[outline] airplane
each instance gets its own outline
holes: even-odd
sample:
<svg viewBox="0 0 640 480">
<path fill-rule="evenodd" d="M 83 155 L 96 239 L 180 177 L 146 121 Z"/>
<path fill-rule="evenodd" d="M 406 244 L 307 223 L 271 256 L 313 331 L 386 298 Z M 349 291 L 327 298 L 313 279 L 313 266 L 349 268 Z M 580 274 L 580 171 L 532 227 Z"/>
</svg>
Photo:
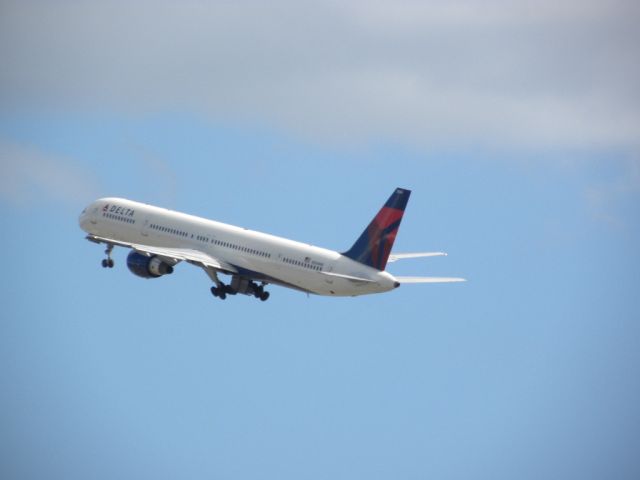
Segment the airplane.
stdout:
<svg viewBox="0 0 640 480">
<path fill-rule="evenodd" d="M 411 191 L 403 188 L 397 188 L 350 249 L 341 253 L 284 238 L 122 198 L 111 197 L 97 199 L 83 210 L 79 218 L 80 227 L 87 233 L 86 239 L 94 243 L 107 245 L 101 267 L 114 268 L 114 262 L 111 255 L 115 246 L 131 249 L 126 262 L 130 271 L 137 276 L 148 279 L 171 274 L 178 263 L 183 261 L 202 268 L 214 284 L 210 289 L 213 296 L 223 300 L 229 295 L 244 294 L 265 301 L 270 295 L 265 286 L 273 284 L 312 294 L 331 296 L 355 296 L 391 291 L 402 284 L 462 282 L 466 279 L 447 277 L 411 277 L 393 276 L 385 270 L 387 263 L 403 259 L 447 255 L 441 252 L 396 253 L 391 252 Z M 219 274 L 231 276 L 227 285 L 220 280 Z"/>
</svg>

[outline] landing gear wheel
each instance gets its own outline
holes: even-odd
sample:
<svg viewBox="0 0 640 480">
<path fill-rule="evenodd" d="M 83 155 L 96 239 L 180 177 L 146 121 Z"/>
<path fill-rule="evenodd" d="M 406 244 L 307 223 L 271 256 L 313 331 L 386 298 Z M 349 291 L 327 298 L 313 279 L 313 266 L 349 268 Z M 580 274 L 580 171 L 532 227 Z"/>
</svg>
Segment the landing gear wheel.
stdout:
<svg viewBox="0 0 640 480">
<path fill-rule="evenodd" d="M 113 268 L 114 266 L 114 262 L 112 258 L 111 257 L 111 253 L 113 249 L 113 245 L 112 244 L 108 244 L 107 249 L 106 247 L 105 253 L 107 256 L 107 258 L 103 259 L 101 263 L 102 267 L 105 268 Z"/>
<path fill-rule="evenodd" d="M 261 301 L 266 301 L 269 297 L 270 296 L 269 292 L 265 291 L 263 291 L 260 295 L 260 297 L 259 297 Z"/>
<path fill-rule="evenodd" d="M 216 286 L 210 288 L 211 292 L 214 297 L 217 297 L 223 300 L 226 299 L 226 294 L 224 288 L 225 287 L 214 287 Z"/>
</svg>

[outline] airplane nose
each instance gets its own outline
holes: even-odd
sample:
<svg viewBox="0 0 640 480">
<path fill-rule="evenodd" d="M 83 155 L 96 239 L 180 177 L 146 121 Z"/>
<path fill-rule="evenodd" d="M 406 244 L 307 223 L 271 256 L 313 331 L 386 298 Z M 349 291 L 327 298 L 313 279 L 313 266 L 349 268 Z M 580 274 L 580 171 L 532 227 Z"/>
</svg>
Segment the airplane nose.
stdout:
<svg viewBox="0 0 640 480">
<path fill-rule="evenodd" d="M 80 226 L 82 230 L 86 231 L 86 225 L 88 221 L 86 209 L 84 210 L 83 210 L 78 219 L 79 225 Z"/>
</svg>

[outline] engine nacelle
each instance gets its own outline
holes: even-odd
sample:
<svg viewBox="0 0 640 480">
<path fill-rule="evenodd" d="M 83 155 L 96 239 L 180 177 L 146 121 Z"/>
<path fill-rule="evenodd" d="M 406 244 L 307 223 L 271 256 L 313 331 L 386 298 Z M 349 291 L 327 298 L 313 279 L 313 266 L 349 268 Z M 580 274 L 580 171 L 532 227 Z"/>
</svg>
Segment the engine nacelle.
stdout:
<svg viewBox="0 0 640 480">
<path fill-rule="evenodd" d="M 156 278 L 173 272 L 173 267 L 170 265 L 164 262 L 157 256 L 146 256 L 135 251 L 131 251 L 127 257 L 127 266 L 132 273 L 143 278 Z"/>
</svg>

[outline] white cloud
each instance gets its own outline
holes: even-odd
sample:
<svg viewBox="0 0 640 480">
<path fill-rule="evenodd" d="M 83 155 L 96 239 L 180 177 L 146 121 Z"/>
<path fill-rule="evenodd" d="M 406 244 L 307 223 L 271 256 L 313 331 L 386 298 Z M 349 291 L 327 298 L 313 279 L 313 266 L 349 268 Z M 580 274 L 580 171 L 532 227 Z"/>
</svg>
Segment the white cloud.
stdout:
<svg viewBox="0 0 640 480">
<path fill-rule="evenodd" d="M 36 204 L 56 202 L 76 208 L 94 198 L 97 190 L 96 181 L 93 175 L 66 158 L 58 156 L 53 156 L 36 148 L 17 144 L 0 139 L 0 200 L 14 206 L 27 207 Z"/>
<path fill-rule="evenodd" d="M 206 114 L 218 120 L 257 122 L 292 131 L 317 141 L 354 142 L 385 139 L 417 146 L 490 145 L 586 148 L 594 146 L 635 148 L 640 144 L 640 64 L 637 59 L 639 8 L 636 1 L 582 0 L 528 2 L 500 0 L 479 1 L 207 2 L 193 0 L 181 2 L 5 2 L 0 20 L 0 54 L 4 60 L 0 76 L 0 103 L 18 108 L 35 105 L 62 108 L 109 109 L 134 113 L 154 111 L 189 110 Z"/>
</svg>

